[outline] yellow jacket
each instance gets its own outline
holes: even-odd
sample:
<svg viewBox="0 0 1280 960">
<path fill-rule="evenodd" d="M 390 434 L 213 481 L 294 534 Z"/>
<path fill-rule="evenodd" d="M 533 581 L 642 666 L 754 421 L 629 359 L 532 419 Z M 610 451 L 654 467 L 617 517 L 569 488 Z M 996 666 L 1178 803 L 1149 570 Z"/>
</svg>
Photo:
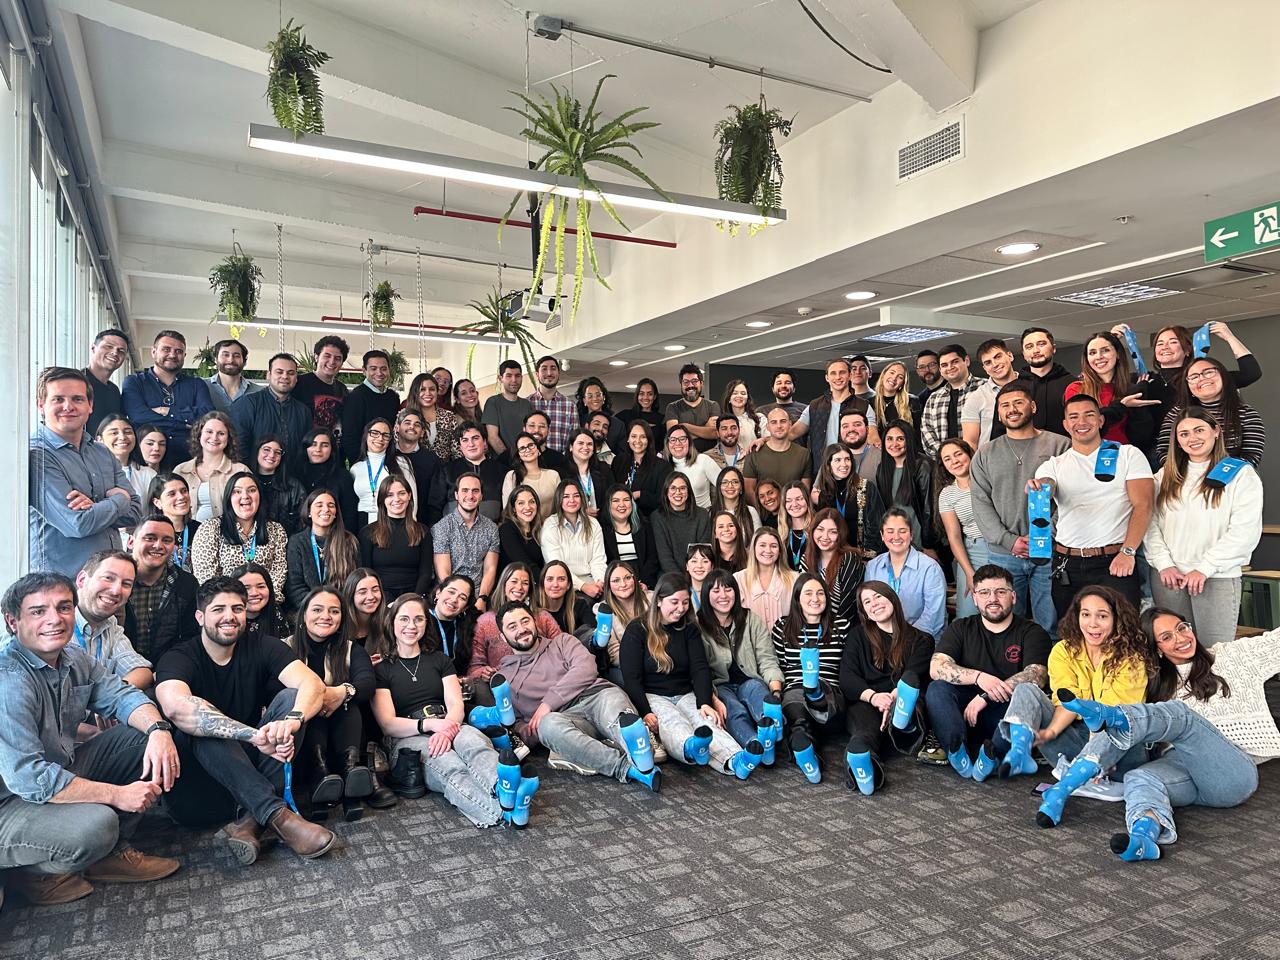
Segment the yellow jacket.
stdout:
<svg viewBox="0 0 1280 960">
<path fill-rule="evenodd" d="M 1112 705 L 1144 703 L 1147 680 L 1145 666 L 1137 661 L 1123 664 L 1104 673 L 1107 662 L 1106 657 L 1097 669 L 1092 665 L 1082 643 L 1078 654 L 1072 654 L 1062 640 L 1052 647 L 1047 664 L 1049 683 L 1055 705 L 1060 705 L 1056 693 L 1059 688 L 1066 688 L 1081 697 Z"/>
</svg>

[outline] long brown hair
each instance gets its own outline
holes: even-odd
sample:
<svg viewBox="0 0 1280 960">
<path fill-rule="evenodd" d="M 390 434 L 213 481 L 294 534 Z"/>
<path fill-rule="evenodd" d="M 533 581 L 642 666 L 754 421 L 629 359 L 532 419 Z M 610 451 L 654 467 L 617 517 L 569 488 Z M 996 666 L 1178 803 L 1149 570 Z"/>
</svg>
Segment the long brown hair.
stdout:
<svg viewBox="0 0 1280 960">
<path fill-rule="evenodd" d="M 911 644 L 909 640 L 916 632 L 906 619 L 900 599 L 889 584 L 876 580 L 867 580 L 858 585 L 857 592 L 857 613 L 862 630 L 872 654 L 872 660 L 876 667 L 882 670 L 888 668 L 890 673 L 899 674 L 905 665 Z M 893 635 L 887 642 L 881 629 L 867 614 L 862 603 L 862 593 L 868 590 L 890 601 L 893 608 Z"/>
<path fill-rule="evenodd" d="M 308 592 L 299 608 L 296 628 L 290 639 L 290 646 L 294 654 L 305 664 L 309 657 L 308 642 L 312 639 L 305 625 L 305 616 L 310 604 L 316 597 L 326 594 L 333 596 L 340 609 L 338 630 L 323 642 L 325 647 L 323 680 L 326 686 L 339 686 L 348 681 L 351 644 L 345 605 L 338 589 L 332 585 L 326 584 L 314 588 Z"/>
<path fill-rule="evenodd" d="M 1188 472 L 1189 458 L 1177 441 L 1177 428 L 1183 422 L 1190 419 L 1200 420 L 1218 429 L 1218 434 L 1213 447 L 1209 469 L 1201 479 L 1197 489 L 1207 508 L 1216 509 L 1221 502 L 1224 486 L 1207 484 L 1208 474 L 1218 462 L 1227 457 L 1223 433 L 1215 417 L 1202 407 L 1193 406 L 1181 413 L 1174 422 L 1170 437 L 1169 453 L 1163 468 L 1160 486 L 1157 492 L 1155 507 L 1157 511 L 1162 511 L 1177 500 L 1181 496 Z"/>
<path fill-rule="evenodd" d="M 1084 345 L 1081 362 L 1081 392 L 1093 398 L 1101 404 L 1101 391 L 1103 383 L 1088 361 L 1088 345 L 1098 338 L 1107 341 L 1116 353 L 1116 362 L 1112 376 L 1113 397 L 1117 400 L 1129 394 L 1133 381 L 1132 363 L 1127 345 L 1123 344 L 1117 336 L 1109 331 L 1099 331 L 1088 338 Z"/>
<path fill-rule="evenodd" d="M 388 659 L 399 657 L 394 631 L 394 622 L 399 610 L 409 603 L 417 603 L 422 607 L 424 615 L 430 619 L 430 606 L 420 594 L 412 593 L 403 593 L 388 605 L 382 612 L 379 618 L 380 622 L 380 630 L 387 648 L 382 654 Z M 427 631 L 425 630 L 418 642 L 419 656 L 426 651 Z"/>
<path fill-rule="evenodd" d="M 823 636 L 831 636 L 834 624 L 834 613 L 830 593 L 820 579 L 814 574 L 808 572 L 798 575 L 792 587 L 790 608 L 783 627 L 783 641 L 785 646 L 796 647 L 801 646 L 801 634 L 807 622 L 800 608 L 800 597 L 802 589 L 811 580 L 822 586 L 826 600 L 825 608 L 820 621 L 819 627 Z"/>
<path fill-rule="evenodd" d="M 675 664 L 667 651 L 668 641 L 666 630 L 668 625 L 663 623 L 660 605 L 661 601 L 682 590 L 687 592 L 691 590 L 690 582 L 684 574 L 672 572 L 664 574 L 658 579 L 645 620 L 647 637 L 646 643 L 647 651 L 656 664 L 659 672 L 669 673 Z M 679 629 L 689 623 L 688 609 L 680 622 L 669 625 Z"/>
<path fill-rule="evenodd" d="M 544 564 L 539 577 L 537 594 L 539 603 L 542 609 L 550 611 L 544 586 L 546 575 L 553 568 L 560 568 L 566 576 L 568 583 L 561 607 L 566 629 L 570 634 L 576 630 L 576 621 L 575 610 L 577 599 L 577 592 L 574 586 L 572 574 L 568 567 L 562 560 L 551 560 Z"/>
<path fill-rule="evenodd" d="M 829 563 L 820 577 L 829 593 L 835 585 L 838 572 L 846 557 L 854 552 L 848 541 L 848 531 L 846 523 L 838 511 L 833 508 L 828 507 L 820 510 L 812 516 L 807 532 L 804 560 L 806 570 L 817 575 L 821 553 L 815 543 L 813 534 L 818 523 L 831 519 L 836 525 L 838 538 L 834 551 L 833 562 Z"/>
<path fill-rule="evenodd" d="M 240 455 L 239 443 L 235 426 L 227 414 L 214 410 L 201 417 L 191 426 L 188 444 L 188 449 L 197 465 L 202 464 L 204 452 L 200 441 L 203 429 L 210 421 L 216 421 L 222 424 L 227 432 L 227 440 L 222 452 L 228 463 L 238 463 Z M 135 450 L 138 439 L 135 435 Z M 256 463 L 252 466 L 256 469 Z"/>
<path fill-rule="evenodd" d="M 1205 702 L 1220 693 L 1224 698 L 1231 696 L 1231 689 L 1226 679 L 1213 672 L 1214 654 L 1202 644 L 1198 637 L 1187 677 L 1183 679 L 1176 665 L 1159 652 L 1155 621 L 1161 617 L 1171 617 L 1181 622 L 1182 616 L 1165 608 L 1151 607 L 1140 615 L 1141 629 L 1156 652 L 1158 665 L 1157 671 L 1149 677 L 1147 691 L 1147 702 L 1156 702 L 1174 699 L 1181 688 L 1187 690 L 1198 701 Z"/>
<path fill-rule="evenodd" d="M 723 567 L 726 562 L 732 565 L 732 573 L 744 568 L 746 557 L 743 528 L 737 517 L 731 510 L 719 510 L 712 514 L 711 520 L 713 561 L 716 567 Z M 735 534 L 733 556 L 727 560 L 723 557 L 720 546 L 720 542 L 715 538 L 715 524 L 721 516 L 728 518 L 733 523 Z"/>
<path fill-rule="evenodd" d="M 356 628 L 355 623 L 358 616 L 354 603 L 355 593 L 362 580 L 372 578 L 378 582 L 380 593 L 382 588 L 381 578 L 373 569 L 365 567 L 357 567 L 347 576 L 339 591 L 344 603 L 344 621 L 349 624 L 353 634 Z M 388 656 L 388 634 L 385 628 L 384 616 L 387 604 L 384 594 L 381 608 L 370 615 L 364 647 L 371 656 Z"/>
<path fill-rule="evenodd" d="M 1206 364 L 1217 371 L 1221 388 L 1220 398 L 1216 403 L 1218 410 L 1217 421 L 1222 430 L 1224 446 L 1228 449 L 1238 449 L 1244 441 L 1240 415 L 1242 406 L 1246 404 L 1241 397 L 1231 372 L 1217 359 L 1210 357 L 1192 357 L 1184 368 L 1183 380 L 1180 385 L 1175 409 L 1184 410 L 1204 403 L 1192 393 L 1186 378 L 1195 364 Z"/>
<path fill-rule="evenodd" d="M 422 542 L 425 532 L 423 526 L 418 523 L 415 516 L 416 506 L 412 488 L 404 477 L 393 474 L 385 477 L 379 485 L 376 499 L 377 519 L 373 525 L 371 538 L 374 545 L 382 549 L 391 545 L 391 519 L 386 509 L 386 501 L 393 483 L 401 484 L 409 494 L 409 503 L 403 519 L 409 546 L 417 546 Z"/>
<path fill-rule="evenodd" d="M 718 646 L 732 650 L 735 655 L 745 633 L 745 626 L 749 612 L 742 604 L 741 593 L 736 580 L 729 572 L 722 569 L 714 569 L 704 581 L 699 608 L 695 619 L 703 635 Z M 709 602 L 710 589 L 715 586 L 727 587 L 733 591 L 734 601 L 729 614 L 731 625 L 727 628 L 720 624 L 719 619 Z"/>
<path fill-rule="evenodd" d="M 614 633 L 619 636 L 625 631 L 627 625 L 634 620 L 646 617 L 650 608 L 643 584 L 634 567 L 628 561 L 618 560 L 610 563 L 606 569 L 604 580 L 605 585 L 602 600 L 608 607 L 614 619 Z M 621 568 L 628 570 L 632 576 L 635 584 L 633 596 L 628 599 L 620 598 L 614 593 L 610 584 L 613 572 Z"/>
<path fill-rule="evenodd" d="M 1080 589 L 1059 622 L 1061 641 L 1069 653 L 1077 657 L 1084 651 L 1085 641 L 1079 623 L 1082 600 L 1088 597 L 1097 597 L 1107 604 L 1113 616 L 1113 626 L 1111 635 L 1104 644 L 1105 658 L 1101 672 L 1104 678 L 1129 665 L 1140 666 L 1149 679 L 1158 669 L 1156 653 L 1153 645 L 1142 629 L 1137 611 L 1124 596 L 1112 588 L 1100 585 L 1089 585 Z"/>
<path fill-rule="evenodd" d="M 716 484 L 711 497 L 711 507 L 713 514 L 723 511 L 731 512 L 738 522 L 741 531 L 754 530 L 755 523 L 751 516 L 748 502 L 745 491 L 745 480 L 743 472 L 737 466 L 727 465 L 718 474 Z M 727 475 L 737 475 L 739 483 L 739 492 L 736 507 L 730 510 L 723 497 L 721 487 Z"/>
<path fill-rule="evenodd" d="M 341 584 L 357 566 L 359 561 L 359 550 L 357 538 L 346 530 L 336 494 L 322 487 L 311 491 L 302 504 L 301 513 L 308 531 L 310 527 L 310 510 L 317 499 L 322 496 L 327 496 L 334 501 L 335 518 L 327 536 L 323 551 L 324 561 L 327 571 L 326 583 Z"/>
<path fill-rule="evenodd" d="M 533 487 L 523 482 L 514 487 L 507 499 L 507 503 L 503 511 L 502 519 L 509 522 L 526 538 L 537 535 L 538 517 L 541 511 L 541 504 L 539 495 Z M 525 530 L 523 522 L 516 514 L 515 507 L 517 497 L 526 491 L 533 496 L 535 504 L 535 518 L 530 522 L 528 531 Z"/>
</svg>

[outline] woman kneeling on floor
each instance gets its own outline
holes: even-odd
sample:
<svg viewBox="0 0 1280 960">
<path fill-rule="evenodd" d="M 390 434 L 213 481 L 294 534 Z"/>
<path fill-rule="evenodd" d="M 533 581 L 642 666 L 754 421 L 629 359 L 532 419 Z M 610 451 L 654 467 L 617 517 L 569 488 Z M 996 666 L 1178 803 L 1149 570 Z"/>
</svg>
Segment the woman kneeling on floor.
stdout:
<svg viewBox="0 0 1280 960">
<path fill-rule="evenodd" d="M 652 735 L 659 737 L 668 755 L 690 765 L 710 765 L 722 772 L 745 780 L 759 763 L 764 747 L 754 738 L 744 748 L 723 728 L 713 700 L 712 676 L 700 632 L 690 616 L 690 589 L 688 579 L 680 573 L 667 573 L 658 579 L 647 617 L 631 622 L 623 636 L 619 655 L 624 688 Z"/>
</svg>

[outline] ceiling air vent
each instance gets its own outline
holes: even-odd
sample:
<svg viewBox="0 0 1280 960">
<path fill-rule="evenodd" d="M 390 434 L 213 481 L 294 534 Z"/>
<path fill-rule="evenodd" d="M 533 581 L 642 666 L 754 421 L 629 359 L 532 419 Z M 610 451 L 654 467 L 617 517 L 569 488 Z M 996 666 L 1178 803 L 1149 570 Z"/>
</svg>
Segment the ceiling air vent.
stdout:
<svg viewBox="0 0 1280 960">
<path fill-rule="evenodd" d="M 932 134 L 904 146 L 898 150 L 898 181 L 910 179 L 936 168 L 964 157 L 964 141 L 962 119 L 953 123 Z"/>
</svg>

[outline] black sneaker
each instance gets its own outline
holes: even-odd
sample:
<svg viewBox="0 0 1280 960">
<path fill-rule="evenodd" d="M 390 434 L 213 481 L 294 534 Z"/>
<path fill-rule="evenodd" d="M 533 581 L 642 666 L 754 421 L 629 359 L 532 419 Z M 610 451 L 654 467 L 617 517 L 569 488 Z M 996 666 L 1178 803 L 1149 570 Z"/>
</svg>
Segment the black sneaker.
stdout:
<svg viewBox="0 0 1280 960">
<path fill-rule="evenodd" d="M 511 748 L 519 761 L 523 762 L 531 754 L 531 749 L 523 739 L 513 730 L 508 729 L 507 733 L 511 743 Z"/>
<path fill-rule="evenodd" d="M 945 766 L 950 764 L 946 753 L 931 730 L 926 736 L 924 743 L 918 754 L 918 761 L 927 764 Z"/>
</svg>

